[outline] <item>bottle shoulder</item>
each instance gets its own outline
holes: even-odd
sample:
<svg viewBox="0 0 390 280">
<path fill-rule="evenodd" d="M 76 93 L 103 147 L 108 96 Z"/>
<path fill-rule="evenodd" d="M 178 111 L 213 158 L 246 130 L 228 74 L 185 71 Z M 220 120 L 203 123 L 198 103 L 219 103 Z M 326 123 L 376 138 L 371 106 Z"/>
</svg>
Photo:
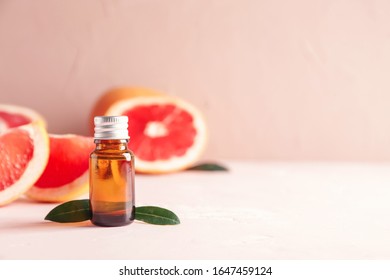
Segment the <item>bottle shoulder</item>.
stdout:
<svg viewBox="0 0 390 280">
<path fill-rule="evenodd" d="M 130 150 L 95 150 L 90 154 L 90 158 L 93 159 L 104 159 L 119 160 L 123 159 L 128 160 L 133 160 L 134 156 L 133 152 Z"/>
</svg>

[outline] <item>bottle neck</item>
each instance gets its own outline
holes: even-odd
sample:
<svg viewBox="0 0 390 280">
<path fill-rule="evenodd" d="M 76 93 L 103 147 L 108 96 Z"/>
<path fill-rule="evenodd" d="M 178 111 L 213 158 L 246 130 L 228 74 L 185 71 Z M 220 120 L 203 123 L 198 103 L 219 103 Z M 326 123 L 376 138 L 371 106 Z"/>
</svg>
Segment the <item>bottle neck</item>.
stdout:
<svg viewBox="0 0 390 280">
<path fill-rule="evenodd" d="M 94 142 L 96 145 L 96 150 L 107 150 L 105 149 L 114 150 L 127 150 L 128 139 L 95 139 Z"/>
</svg>

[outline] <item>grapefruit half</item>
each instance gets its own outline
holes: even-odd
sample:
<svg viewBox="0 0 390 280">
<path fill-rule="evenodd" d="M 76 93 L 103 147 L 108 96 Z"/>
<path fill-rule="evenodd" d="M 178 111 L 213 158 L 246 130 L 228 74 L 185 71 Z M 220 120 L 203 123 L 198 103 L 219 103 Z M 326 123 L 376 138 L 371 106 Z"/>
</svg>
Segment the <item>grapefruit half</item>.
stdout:
<svg viewBox="0 0 390 280">
<path fill-rule="evenodd" d="M 60 135 L 50 134 L 50 154 L 48 163 L 43 173 L 36 182 L 33 187 L 28 190 L 26 194 L 31 199 L 43 202 L 61 202 L 73 199 L 88 192 L 89 168 L 89 156 L 95 147 L 92 137 L 86 137 L 72 134 Z"/>
<path fill-rule="evenodd" d="M 29 189 L 39 177 L 42 173 L 47 163 L 49 152 L 48 138 L 43 119 L 41 116 L 32 110 L 26 108 L 8 105 L 0 105 L 0 149 L 1 153 L 0 162 L 0 206 L 7 204 L 16 199 Z"/>
<path fill-rule="evenodd" d="M 149 89 L 139 88 L 118 88 L 110 91 L 103 95 L 97 102 L 92 112 L 92 116 L 105 115 L 124 115 L 129 117 L 129 134 L 130 138 L 129 147 L 135 154 L 135 168 L 137 172 L 155 174 L 162 173 L 166 173 L 185 169 L 193 164 L 200 156 L 205 146 L 206 140 L 206 127 L 204 119 L 199 110 L 187 102 L 178 98 L 171 97 Z"/>
</svg>

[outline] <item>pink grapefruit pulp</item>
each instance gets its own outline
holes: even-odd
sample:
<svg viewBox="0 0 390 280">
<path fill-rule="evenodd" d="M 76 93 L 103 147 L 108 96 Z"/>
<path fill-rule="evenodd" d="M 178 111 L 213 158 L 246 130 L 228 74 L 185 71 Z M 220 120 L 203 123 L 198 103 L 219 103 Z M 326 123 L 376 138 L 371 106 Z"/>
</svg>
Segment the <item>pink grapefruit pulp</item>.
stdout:
<svg viewBox="0 0 390 280">
<path fill-rule="evenodd" d="M 16 199 L 29 189 L 39 177 L 42 173 L 47 163 L 49 152 L 47 132 L 44 127 L 44 121 L 38 114 L 31 110 L 26 108 L 8 105 L 0 105 L 0 149 L 1 153 L 0 162 L 0 205 L 4 205 L 9 203 Z"/>
</svg>

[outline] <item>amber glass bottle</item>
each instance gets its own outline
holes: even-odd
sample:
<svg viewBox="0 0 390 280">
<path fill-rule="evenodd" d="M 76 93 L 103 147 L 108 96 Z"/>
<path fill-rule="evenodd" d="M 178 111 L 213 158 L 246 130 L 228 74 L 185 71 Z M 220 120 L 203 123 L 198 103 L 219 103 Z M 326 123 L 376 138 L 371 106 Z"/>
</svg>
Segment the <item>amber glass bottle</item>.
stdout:
<svg viewBox="0 0 390 280">
<path fill-rule="evenodd" d="M 123 116 L 94 117 L 95 127 L 95 137 L 96 149 L 90 154 L 90 205 L 92 212 L 92 223 L 99 226 L 121 226 L 129 224 L 134 220 L 135 209 L 134 186 L 134 156 L 127 146 L 129 140 L 127 126 L 128 118 Z"/>
</svg>

